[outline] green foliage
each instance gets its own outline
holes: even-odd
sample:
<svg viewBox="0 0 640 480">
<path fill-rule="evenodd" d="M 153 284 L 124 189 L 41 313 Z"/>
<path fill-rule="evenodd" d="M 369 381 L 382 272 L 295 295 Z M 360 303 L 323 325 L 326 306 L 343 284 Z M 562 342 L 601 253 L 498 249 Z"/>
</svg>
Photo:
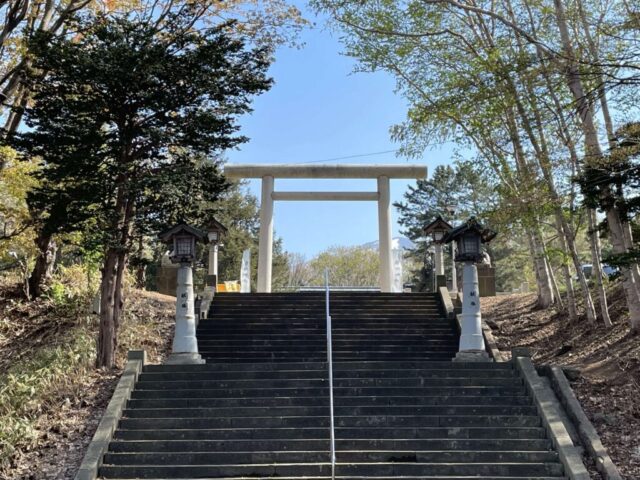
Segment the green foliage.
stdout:
<svg viewBox="0 0 640 480">
<path fill-rule="evenodd" d="M 220 279 L 230 281 L 239 279 L 242 255 L 245 249 L 252 249 L 252 278 L 257 278 L 254 276 L 257 269 L 257 251 L 259 224 L 259 214 L 257 198 L 251 195 L 245 185 L 235 182 L 232 187 L 227 191 L 216 205 L 217 209 L 215 218 L 228 228 L 228 235 L 223 239 L 224 246 L 220 249 L 218 266 Z"/>
<path fill-rule="evenodd" d="M 0 264 L 12 263 L 16 260 L 9 256 L 9 252 L 16 252 L 20 258 L 30 258 L 34 255 L 33 236 L 33 231 L 30 227 L 30 213 L 26 201 L 28 192 L 38 184 L 33 175 L 39 170 L 38 162 L 22 162 L 17 158 L 17 154 L 12 148 L 5 146 L 0 146 L 0 162 L 3 166 L 0 170 Z"/>
<path fill-rule="evenodd" d="M 60 292 L 61 305 L 45 298 L 34 302 L 21 299 L 7 300 L 6 282 L 0 285 L 1 310 L 0 323 L 0 478 L 16 478 L 6 471 L 22 453 L 51 443 L 49 432 L 65 431 L 78 421 L 67 414 L 79 410 L 95 395 L 94 389 L 104 385 L 104 381 L 118 374 L 117 370 L 96 373 L 94 369 L 97 322 L 94 316 L 87 314 L 87 302 L 98 280 L 98 275 L 88 276 L 87 267 L 81 263 L 57 269 L 53 283 Z M 122 318 L 120 350 L 121 358 L 131 349 L 145 349 L 152 363 L 161 363 L 162 357 L 169 349 L 174 324 L 175 302 L 139 290 L 127 293 L 135 299 L 129 304 Z"/>
<path fill-rule="evenodd" d="M 42 157 L 46 166 L 37 175 L 42 184 L 30 195 L 30 205 L 40 216 L 44 233 L 75 232 L 87 222 L 93 223 L 102 244 L 114 242 L 119 233 L 112 230 L 125 202 L 133 202 L 137 229 L 143 233 L 199 213 L 203 200 L 214 201 L 225 186 L 216 165 L 207 160 L 207 156 L 234 146 L 246 139 L 236 135 L 235 117 L 249 110 L 249 96 L 264 91 L 271 84 L 264 74 L 268 64 L 265 50 L 246 51 L 241 40 L 232 39 L 225 33 L 228 24 L 196 32 L 187 28 L 194 15 L 186 12 L 174 15 L 166 31 L 159 30 L 154 24 L 121 16 L 113 18 L 89 17 L 78 21 L 74 28 L 83 31 L 81 38 L 38 34 L 32 42 L 34 72 L 44 71 L 48 74 L 43 82 L 36 76 L 31 78 L 35 101 L 25 112 L 29 130 L 16 136 L 14 144 L 28 157 Z"/>
<path fill-rule="evenodd" d="M 624 221 L 631 225 L 632 233 L 637 233 L 638 226 L 634 219 L 640 218 L 640 122 L 633 122 L 625 125 L 616 132 L 616 144 L 601 161 L 598 165 L 586 166 L 576 180 L 583 194 L 585 204 L 590 207 L 605 211 L 615 206 L 620 213 Z M 603 259 L 612 266 L 625 267 L 640 262 L 640 245 L 637 241 L 628 252 L 617 254 L 610 253 L 603 255 Z M 599 227 L 600 231 L 607 232 L 608 228 L 604 220 Z M 637 239 L 637 235 L 632 236 Z"/>
<path fill-rule="evenodd" d="M 401 232 L 413 241 L 417 247 L 408 254 L 415 264 L 412 281 L 422 290 L 434 284 L 428 270 L 423 265 L 432 242 L 431 238 L 426 238 L 422 229 L 439 215 L 451 223 L 452 219 L 449 209 L 451 206 L 455 211 L 455 219 L 465 219 L 471 216 L 479 217 L 485 224 L 492 216 L 492 204 L 495 200 L 495 193 L 485 179 L 469 162 L 459 162 L 451 166 L 435 166 L 430 180 L 418 180 L 415 187 L 409 186 L 403 201 L 394 204 L 400 214 L 399 223 L 403 228 Z M 447 269 L 449 269 L 451 262 L 447 262 Z"/>
<path fill-rule="evenodd" d="M 219 276 L 222 281 L 230 281 L 239 280 L 242 256 L 243 250 L 251 249 L 251 279 L 257 278 L 259 223 L 259 211 L 257 198 L 251 194 L 243 183 L 234 183 L 230 188 L 215 205 L 215 218 L 229 229 L 219 253 Z M 287 255 L 283 252 L 282 240 L 276 236 L 273 246 L 272 283 L 275 288 L 286 285 L 285 277 L 288 271 Z M 209 252 L 203 252 L 203 262 L 206 266 L 206 256 Z M 201 221 L 206 221 L 206 217 L 202 217 Z"/>
<path fill-rule="evenodd" d="M 44 166 L 36 173 L 40 184 L 29 194 L 29 205 L 38 221 L 38 244 L 43 248 L 54 234 L 83 232 L 86 251 L 103 253 L 102 297 L 114 303 L 111 309 L 103 305 L 98 365 L 113 365 L 116 342 L 115 336 L 121 310 L 121 279 L 136 237 L 156 234 L 172 223 L 207 217 L 212 205 L 228 187 L 216 159 L 225 150 L 243 143 L 247 139 L 238 134 L 237 117 L 250 111 L 250 99 L 270 88 L 271 80 L 265 75 L 271 59 L 268 48 L 247 48 L 241 36 L 233 31 L 233 22 L 195 29 L 192 25 L 200 19 L 200 9 L 190 6 L 166 14 L 160 23 L 134 14 L 108 16 L 96 14 L 75 19 L 64 34 L 38 32 L 29 45 L 33 68 L 27 81 L 34 97 L 25 110 L 26 130 L 8 137 L 25 158 L 41 158 Z"/>
<path fill-rule="evenodd" d="M 62 344 L 48 347 L 39 350 L 32 356 L 15 364 L 5 373 L 0 375 L 0 472 L 8 466 L 16 450 L 30 448 L 38 444 L 42 432 L 38 420 L 40 413 L 61 400 L 56 393 L 74 387 L 75 379 L 81 378 L 83 373 L 91 368 L 95 347 L 95 341 L 92 334 L 83 327 L 78 327 L 69 331 L 67 340 Z"/>
<path fill-rule="evenodd" d="M 46 292 L 46 297 L 50 299 L 58 309 L 62 309 L 66 311 L 67 315 L 72 315 L 74 312 L 81 315 L 83 311 L 87 309 L 90 299 L 96 291 L 99 280 L 99 276 L 97 271 L 93 269 L 91 263 L 83 263 L 73 264 L 69 266 L 60 265 L 57 270 Z"/>
<path fill-rule="evenodd" d="M 346 247 L 334 246 L 320 253 L 309 262 L 310 271 L 310 285 L 324 285 L 324 275 L 325 269 L 329 270 L 330 284 L 336 286 L 366 286 L 370 287 L 379 285 L 379 257 L 378 252 L 372 249 L 360 246 Z"/>
<path fill-rule="evenodd" d="M 67 298 L 64 285 L 57 281 L 53 281 L 50 285 L 47 291 L 47 297 L 53 301 L 56 305 L 60 306 L 65 304 Z"/>
</svg>

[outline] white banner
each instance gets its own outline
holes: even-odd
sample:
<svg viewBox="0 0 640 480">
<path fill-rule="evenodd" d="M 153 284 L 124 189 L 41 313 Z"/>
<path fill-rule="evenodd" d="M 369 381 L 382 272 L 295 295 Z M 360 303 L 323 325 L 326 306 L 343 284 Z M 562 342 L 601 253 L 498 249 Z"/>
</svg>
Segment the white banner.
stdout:
<svg viewBox="0 0 640 480">
<path fill-rule="evenodd" d="M 240 276 L 241 282 L 241 293 L 251 293 L 251 252 L 249 248 L 243 251 L 242 259 Z"/>
<path fill-rule="evenodd" d="M 403 249 L 401 248 L 399 249 L 393 249 L 392 252 L 393 273 L 392 280 L 392 291 L 398 293 L 403 293 Z"/>
</svg>

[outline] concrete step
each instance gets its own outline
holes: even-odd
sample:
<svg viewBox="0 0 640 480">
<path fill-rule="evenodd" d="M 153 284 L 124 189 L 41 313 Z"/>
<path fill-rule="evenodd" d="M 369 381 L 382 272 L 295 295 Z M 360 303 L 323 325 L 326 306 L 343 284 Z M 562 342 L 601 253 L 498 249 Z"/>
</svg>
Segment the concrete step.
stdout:
<svg viewBox="0 0 640 480">
<path fill-rule="evenodd" d="M 497 378 L 493 377 L 485 378 L 425 378 L 408 377 L 404 378 L 379 378 L 375 379 L 363 378 L 336 378 L 333 383 L 337 393 L 342 389 L 355 389 L 371 388 L 379 391 L 389 388 L 405 388 L 409 389 L 435 387 L 478 387 L 493 386 L 518 387 L 522 385 L 522 380 L 518 378 Z M 266 389 L 271 390 L 275 389 L 324 388 L 328 385 L 324 378 L 306 379 L 288 379 L 278 380 L 274 379 L 258 380 L 253 379 L 245 380 L 214 380 L 197 379 L 169 380 L 162 381 L 144 376 L 138 383 L 138 388 L 142 390 L 215 389 Z"/>
<path fill-rule="evenodd" d="M 197 337 L 206 336 L 224 338 L 232 338 L 237 335 L 241 338 L 259 338 L 263 337 L 276 339 L 280 337 L 302 339 L 308 337 L 312 339 L 320 337 L 326 338 L 326 333 L 324 329 L 315 329 L 290 327 L 278 329 L 263 327 L 247 327 L 238 326 L 234 327 L 209 329 L 204 327 L 197 328 Z M 371 327 L 365 328 L 342 328 L 338 326 L 333 328 L 332 336 L 337 339 L 347 339 L 353 335 L 371 335 L 372 340 L 383 336 L 397 336 L 414 335 L 424 337 L 443 335 L 454 335 L 457 339 L 457 335 L 452 327 L 440 328 L 423 327 L 409 328 L 405 326 L 394 328 L 375 328 Z"/>
<path fill-rule="evenodd" d="M 336 416 L 334 421 L 337 427 L 408 427 L 478 427 L 488 425 L 494 427 L 533 427 L 540 426 L 540 420 L 537 416 L 509 415 L 489 415 L 482 417 L 471 415 L 443 416 L 428 415 L 382 415 Z M 122 429 L 205 429 L 228 428 L 283 428 L 306 427 L 327 427 L 329 423 L 328 415 L 323 416 L 243 417 L 222 417 L 214 418 L 200 417 L 179 418 L 172 415 L 166 418 L 124 418 L 119 422 Z"/>
<path fill-rule="evenodd" d="M 242 333 L 230 333 L 213 330 L 212 331 L 200 330 L 198 338 L 218 339 L 227 340 L 244 340 L 248 338 L 255 341 L 286 340 L 291 340 L 292 336 L 289 332 L 273 332 L 266 334 L 257 334 L 253 331 L 248 330 Z M 393 337 L 402 340 L 411 340 L 436 339 L 443 338 L 447 339 L 453 337 L 457 340 L 457 335 L 448 329 L 438 330 L 434 329 L 427 332 L 414 332 L 398 333 Z M 333 341 L 350 341 L 387 339 L 389 335 L 369 332 L 348 334 L 332 332 Z M 326 343 L 326 333 L 323 331 L 311 334 L 305 334 L 304 338 L 308 340 L 320 340 Z"/>
<path fill-rule="evenodd" d="M 365 309 L 361 308 L 339 308 L 331 307 L 330 314 L 345 321 L 364 321 L 368 319 L 392 320 L 413 319 L 428 319 L 434 321 L 447 321 L 439 305 L 425 305 L 414 307 L 408 307 L 400 305 L 392 306 L 377 307 Z M 215 322 L 219 318 L 230 320 L 234 318 L 243 319 L 279 319 L 288 318 L 292 320 L 305 319 L 312 321 L 320 321 L 325 319 L 326 310 L 324 306 L 316 308 L 300 308 L 294 309 L 253 306 L 243 308 L 231 307 L 214 307 L 209 310 L 207 318 L 202 321 Z"/>
<path fill-rule="evenodd" d="M 223 329 L 239 327 L 264 328 L 314 328 L 325 331 L 325 319 L 324 314 L 310 318 L 295 318 L 286 316 L 274 318 L 245 318 L 237 316 L 223 317 L 218 317 L 214 319 L 200 320 L 199 329 Z M 367 327 L 376 328 L 455 328 L 455 324 L 448 321 L 421 316 L 414 318 L 401 319 L 397 318 L 373 318 L 369 319 L 359 318 L 355 319 L 347 318 L 336 318 L 332 317 L 334 328 L 363 328 Z"/>
<path fill-rule="evenodd" d="M 254 355 L 261 356 L 293 356 L 308 353 L 324 354 L 324 346 L 317 345 L 313 346 L 303 344 L 275 346 L 250 344 L 242 345 L 226 345 L 219 342 L 200 342 L 199 351 L 222 356 L 232 356 L 240 352 L 246 357 Z M 456 353 L 457 345 L 451 341 L 443 343 L 432 343 L 424 345 L 378 345 L 372 344 L 360 346 L 358 350 L 353 350 L 352 346 L 333 343 L 333 350 L 338 356 L 348 356 L 352 358 L 369 357 L 373 354 L 378 353 L 385 356 L 392 354 L 403 357 L 408 356 L 416 357 L 422 354 L 443 353 Z"/>
<path fill-rule="evenodd" d="M 365 428 L 357 427 L 342 427 L 338 426 L 335 431 L 337 440 L 402 439 L 434 439 L 493 440 L 500 439 L 541 440 L 546 439 L 546 430 L 541 427 L 489 427 L 485 426 L 479 427 L 382 427 L 378 426 Z M 126 429 L 122 424 L 114 434 L 114 439 L 119 440 L 216 440 L 225 441 L 267 439 L 279 439 L 284 440 L 318 438 L 329 438 L 329 427 L 301 427 L 291 428 L 281 427 L 259 428 L 211 428 L 189 429 L 166 429 L 153 427 L 148 429 Z"/>
<path fill-rule="evenodd" d="M 435 396 L 350 396 L 335 399 L 335 406 L 397 406 L 401 405 L 415 407 L 436 405 L 457 406 L 469 405 L 476 406 L 488 405 L 497 406 L 529 406 L 533 403 L 528 396 Z M 204 408 L 227 407 L 273 407 L 296 406 L 309 406 L 328 407 L 329 403 L 328 398 L 324 397 L 310 396 L 312 397 L 284 397 L 266 398 L 262 397 L 246 398 L 204 398 L 132 399 L 128 401 L 128 408 Z"/>
<path fill-rule="evenodd" d="M 339 370 L 334 372 L 334 379 L 350 379 L 361 378 L 369 381 L 386 378 L 390 379 L 409 378 L 419 379 L 430 378 L 518 378 L 515 370 L 504 369 L 500 370 L 460 369 L 443 369 L 400 370 L 396 369 L 385 369 L 377 371 L 351 371 Z M 256 380 L 279 379 L 327 379 L 327 370 L 288 370 L 284 369 L 273 371 L 223 371 L 199 369 L 195 371 L 183 371 L 180 376 L 180 380 Z M 175 371 L 145 371 L 139 376 L 139 381 L 157 380 L 176 380 Z"/>
<path fill-rule="evenodd" d="M 309 349 L 305 351 L 296 351 L 278 350 L 270 352 L 263 352 L 255 351 L 242 356 L 242 348 L 235 351 L 222 353 L 212 349 L 201 348 L 199 353 L 212 355 L 209 364 L 222 365 L 225 358 L 241 360 L 243 364 L 250 364 L 258 362 L 263 362 L 270 359 L 284 365 L 294 361 L 305 360 L 311 362 L 319 362 L 327 357 L 325 351 L 318 349 Z M 435 350 L 426 350 L 422 352 L 392 352 L 388 350 L 380 351 L 381 358 L 388 357 L 390 361 L 398 360 L 411 361 L 421 361 L 425 360 L 440 361 L 450 361 L 457 351 L 452 345 L 450 349 L 442 348 Z M 354 354 L 348 350 L 334 347 L 333 362 L 368 361 L 376 361 L 375 350 L 362 351 Z"/>
<path fill-rule="evenodd" d="M 343 480 L 396 480 L 400 477 L 404 480 L 521 480 L 526 477 L 519 476 L 517 477 L 507 476 L 509 477 L 501 476 L 497 477 L 491 476 L 485 476 L 481 477 L 475 476 L 466 476 L 462 477 L 458 476 L 411 476 L 405 475 L 401 477 L 372 476 L 350 476 L 336 475 L 334 479 Z M 256 476 L 252 477 L 235 476 L 233 477 L 216 477 L 216 480 L 272 480 L 273 477 Z M 526 480 L 567 480 L 567 477 L 551 477 L 527 476 Z M 331 480 L 331 476 L 306 476 L 304 480 Z M 300 480 L 300 477 L 281 477 L 277 480 Z M 165 479 L 155 478 L 154 480 L 171 480 Z M 116 480 L 124 480 L 122 479 L 113 479 Z"/>
<path fill-rule="evenodd" d="M 324 398 L 328 398 L 328 390 L 324 388 L 307 388 L 255 389 L 230 389 L 226 388 L 216 389 L 208 388 L 182 389 L 178 390 L 170 389 L 148 389 L 136 388 L 132 393 L 132 399 L 151 398 L 236 398 L 258 397 L 267 398 L 320 396 Z M 466 387 L 412 388 L 402 387 L 391 387 L 377 388 L 373 387 L 353 388 L 341 388 L 335 389 L 335 398 L 346 397 L 377 396 L 386 397 L 395 397 L 407 395 L 411 397 L 428 396 L 512 396 L 526 395 L 525 386 L 512 386 L 508 387 L 502 386 L 468 386 Z"/>
<path fill-rule="evenodd" d="M 150 440 L 139 441 L 133 440 L 128 441 L 118 440 L 111 442 L 109 448 L 111 452 L 228 452 L 278 451 L 282 450 L 295 451 L 321 451 L 326 453 L 329 449 L 329 440 L 325 438 L 316 439 L 220 440 Z M 351 450 L 366 451 L 399 451 L 412 449 L 418 451 L 549 451 L 551 447 L 551 441 L 544 439 L 474 439 L 470 440 L 450 439 L 336 439 L 336 448 L 338 452 Z"/>
<path fill-rule="evenodd" d="M 265 354 L 261 355 L 257 354 L 243 356 L 239 353 L 224 356 L 218 355 L 214 352 L 210 354 L 206 351 L 201 351 L 201 356 L 210 362 L 225 363 L 242 363 L 271 362 L 276 363 L 280 362 L 287 363 L 293 361 L 306 360 L 312 362 L 317 362 L 327 356 L 324 354 L 315 354 L 311 353 L 307 354 Z M 400 358 L 409 361 L 417 361 L 426 360 L 441 361 L 450 360 L 455 357 L 455 351 L 445 353 L 441 352 L 432 353 L 428 352 L 411 356 L 404 356 L 394 353 L 384 352 L 379 355 L 375 355 L 375 352 L 354 355 L 337 352 L 333 355 L 334 361 L 378 360 L 386 358 L 390 360 L 396 360 Z"/>
<path fill-rule="evenodd" d="M 360 476 L 389 476 L 393 477 L 411 475 L 430 476 L 518 476 L 526 478 L 533 476 L 553 476 L 560 477 L 564 474 L 559 463 L 473 463 L 446 463 L 390 462 L 388 463 L 359 463 L 337 464 L 336 469 L 341 475 Z M 203 465 L 195 466 L 173 465 L 164 466 L 156 465 L 132 466 L 103 465 L 100 470 L 100 474 L 112 478 L 147 478 L 160 477 L 171 478 L 236 477 L 246 475 L 251 477 L 262 476 L 270 477 L 291 476 L 303 477 L 329 475 L 331 468 L 330 463 L 276 464 L 265 464 L 237 465 Z"/>
<path fill-rule="evenodd" d="M 381 370 L 397 370 L 401 371 L 441 369 L 452 370 L 488 370 L 497 371 L 507 370 L 514 371 L 513 365 L 509 362 L 499 363 L 468 362 L 398 361 L 356 361 L 352 362 L 333 362 L 334 373 L 342 371 L 368 371 L 374 373 Z M 239 365 L 215 364 L 189 365 L 145 365 L 144 372 L 158 372 L 162 371 L 173 372 L 208 371 L 231 371 L 235 372 L 246 371 L 270 371 L 291 370 L 308 370 L 327 371 L 327 365 L 325 361 L 313 363 L 307 362 L 292 362 L 284 364 L 250 363 Z"/>
<path fill-rule="evenodd" d="M 328 451 L 276 451 L 272 450 L 260 451 L 253 450 L 244 452 L 211 451 L 207 452 L 164 452 L 106 453 L 103 463 L 113 465 L 160 465 L 164 464 L 185 465 L 236 464 L 289 463 L 314 463 L 328 461 Z M 436 451 L 405 450 L 373 451 L 349 450 L 341 450 L 336 453 L 336 460 L 341 463 L 362 462 L 400 462 L 441 463 L 544 463 L 558 461 L 557 453 L 545 451 Z"/>
<path fill-rule="evenodd" d="M 306 338 L 292 338 L 288 340 L 260 341 L 253 340 L 249 338 L 242 340 L 224 340 L 200 338 L 198 342 L 200 348 L 209 347 L 221 348 L 225 347 L 229 349 L 236 347 L 262 349 L 276 349 L 292 350 L 308 348 L 326 348 L 326 339 L 310 340 Z M 423 348 L 446 346 L 453 345 L 457 347 L 458 343 L 452 335 L 450 338 L 417 340 L 399 340 L 391 338 L 375 340 L 368 340 L 349 341 L 333 340 L 332 345 L 339 348 L 356 350 L 366 348 L 390 349 L 406 347 L 407 348 Z"/>
<path fill-rule="evenodd" d="M 285 406 L 279 407 L 269 406 L 267 407 L 256 407 L 174 408 L 144 408 L 124 409 L 125 418 L 203 418 L 241 416 L 252 417 L 275 416 L 326 416 L 329 409 L 325 406 Z M 537 409 L 533 406 L 427 406 L 335 406 L 335 416 L 370 416 L 379 415 L 410 416 L 427 415 L 431 416 L 440 415 L 502 415 L 511 416 L 520 415 L 535 416 Z"/>
</svg>

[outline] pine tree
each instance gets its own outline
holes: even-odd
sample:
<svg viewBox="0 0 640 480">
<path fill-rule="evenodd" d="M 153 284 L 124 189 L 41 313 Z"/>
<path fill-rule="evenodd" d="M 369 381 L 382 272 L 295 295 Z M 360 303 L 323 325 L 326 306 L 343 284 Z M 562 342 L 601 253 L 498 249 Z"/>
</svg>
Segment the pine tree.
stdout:
<svg viewBox="0 0 640 480">
<path fill-rule="evenodd" d="M 40 213 L 41 235 L 90 226 L 104 253 L 101 287 L 101 311 L 97 366 L 114 365 L 119 321 L 124 302 L 122 284 L 130 252 L 135 248 L 135 229 L 144 232 L 165 223 L 197 214 L 202 201 L 214 201 L 227 186 L 216 165 L 207 159 L 244 141 L 237 133 L 236 117 L 250 110 L 250 97 L 268 89 L 272 81 L 265 76 L 270 57 L 265 49 L 247 49 L 237 34 L 231 35 L 229 23 L 201 29 L 192 29 L 197 13 L 187 7 L 175 14 L 170 13 L 162 24 L 123 15 L 114 17 L 92 16 L 79 19 L 62 35 L 38 34 L 30 47 L 33 57 L 33 104 L 25 109 L 25 122 L 30 129 L 13 137 L 15 146 L 26 156 L 42 158 L 44 166 L 40 173 L 41 185 L 32 194 L 31 203 Z"/>
</svg>

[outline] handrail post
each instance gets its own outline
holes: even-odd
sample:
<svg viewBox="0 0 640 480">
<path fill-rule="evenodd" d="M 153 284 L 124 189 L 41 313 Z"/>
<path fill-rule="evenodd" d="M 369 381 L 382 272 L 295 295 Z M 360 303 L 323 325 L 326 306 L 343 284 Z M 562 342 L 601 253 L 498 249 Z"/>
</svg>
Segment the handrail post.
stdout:
<svg viewBox="0 0 640 480">
<path fill-rule="evenodd" d="M 331 465 L 331 476 L 332 480 L 335 480 L 335 465 L 336 461 L 335 446 L 334 412 L 333 383 L 332 347 L 332 331 L 330 311 L 330 300 L 329 277 L 328 269 L 325 269 L 325 286 L 326 308 L 326 320 L 327 342 L 327 360 L 328 366 L 329 388 L 330 412 L 330 443 Z"/>
</svg>

